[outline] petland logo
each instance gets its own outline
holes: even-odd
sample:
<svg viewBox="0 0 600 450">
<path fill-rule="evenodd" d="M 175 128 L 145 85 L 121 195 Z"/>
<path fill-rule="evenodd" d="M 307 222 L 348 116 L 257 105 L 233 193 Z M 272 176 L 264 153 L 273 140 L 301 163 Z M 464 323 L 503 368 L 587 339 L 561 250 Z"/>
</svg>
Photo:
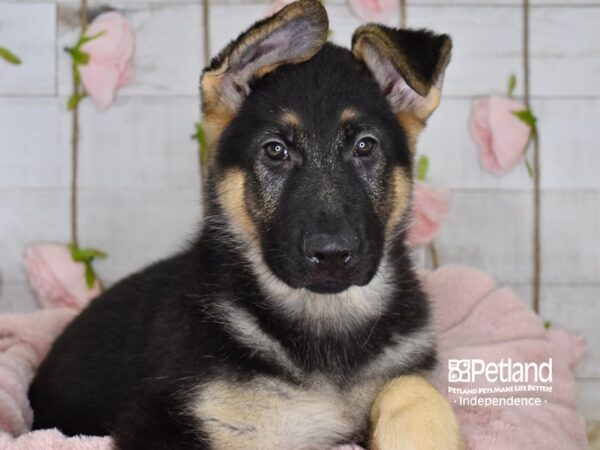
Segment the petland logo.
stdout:
<svg viewBox="0 0 600 450">
<path fill-rule="evenodd" d="M 507 360 L 501 359 L 500 362 L 486 362 L 480 359 L 448 359 L 448 381 L 452 383 L 473 383 L 479 381 L 480 377 L 484 377 L 487 382 L 492 383 L 552 383 L 552 357 L 545 362 L 539 363 L 529 363 L 513 362 L 509 357 Z"/>
</svg>

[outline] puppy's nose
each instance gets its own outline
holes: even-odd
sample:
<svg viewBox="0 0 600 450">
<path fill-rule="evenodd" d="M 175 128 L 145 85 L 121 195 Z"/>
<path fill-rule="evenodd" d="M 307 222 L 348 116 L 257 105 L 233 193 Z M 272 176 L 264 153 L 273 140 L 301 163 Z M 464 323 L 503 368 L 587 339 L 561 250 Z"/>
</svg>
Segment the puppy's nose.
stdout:
<svg viewBox="0 0 600 450">
<path fill-rule="evenodd" d="M 316 268 L 330 271 L 334 269 L 345 269 L 349 267 L 358 256 L 359 246 L 360 242 L 357 236 L 341 234 L 310 234 L 305 237 L 303 245 L 304 254 L 310 264 Z"/>
</svg>

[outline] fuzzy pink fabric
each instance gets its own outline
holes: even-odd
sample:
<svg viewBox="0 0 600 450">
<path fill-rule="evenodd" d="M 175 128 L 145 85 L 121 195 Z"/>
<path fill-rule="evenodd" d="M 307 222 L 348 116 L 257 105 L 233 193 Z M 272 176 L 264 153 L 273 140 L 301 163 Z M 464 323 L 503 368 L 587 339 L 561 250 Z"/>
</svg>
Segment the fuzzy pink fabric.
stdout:
<svg viewBox="0 0 600 450">
<path fill-rule="evenodd" d="M 436 323 L 439 339 L 440 365 L 435 374 L 435 385 L 452 401 L 458 401 L 458 396 L 448 393 L 448 359 L 481 359 L 487 362 L 496 362 L 509 358 L 516 362 L 540 363 L 553 358 L 553 393 L 534 393 L 548 402 L 538 406 L 480 407 L 455 406 L 467 449 L 503 449 L 507 448 L 540 449 L 587 449 L 584 418 L 576 412 L 576 383 L 572 371 L 586 349 L 585 340 L 557 327 L 546 331 L 540 318 L 523 303 L 511 289 L 498 287 L 491 277 L 478 270 L 463 267 L 447 266 L 425 276 L 425 287 L 434 302 Z M 498 384 L 480 382 L 467 384 L 467 388 L 494 387 Z M 515 397 L 531 398 L 531 392 L 505 394 Z"/>
<path fill-rule="evenodd" d="M 0 432 L 0 449 L 5 450 L 113 450 L 112 441 L 111 437 L 83 436 L 67 437 L 62 434 L 57 429 L 39 430 L 26 433 L 14 439 L 9 435 Z"/>
<path fill-rule="evenodd" d="M 512 407 L 467 407 L 454 405 L 462 428 L 467 449 L 502 449 L 509 448 L 546 449 L 587 449 L 584 420 L 576 411 L 576 386 L 573 369 L 585 350 L 585 340 L 557 327 L 546 331 L 541 321 L 511 290 L 498 287 L 492 278 L 478 270 L 455 266 L 447 266 L 430 273 L 422 273 L 423 284 L 434 304 L 436 324 L 439 335 L 440 365 L 435 374 L 435 385 L 454 402 L 455 396 L 447 393 L 448 381 L 447 362 L 449 358 L 478 358 L 489 362 L 511 357 L 514 361 L 539 362 L 553 357 L 553 393 L 540 395 L 548 402 L 540 406 Z M 53 449 L 70 450 L 111 449 L 111 438 L 85 437 L 67 438 L 55 430 L 27 431 L 31 423 L 32 413 L 27 400 L 27 387 L 39 363 L 58 334 L 77 313 L 76 309 L 54 308 L 41 310 L 30 314 L 6 314 L 0 316 L 0 431 L 0 449 L 14 450 Z M 358 450 L 357 446 L 343 446 L 335 450 Z"/>
<path fill-rule="evenodd" d="M 5 314 L 0 316 L 0 429 L 13 435 L 19 435 L 28 431 L 32 422 L 32 412 L 29 406 L 27 396 L 27 389 L 40 362 L 48 352 L 51 344 L 64 328 L 77 314 L 77 310 L 65 308 L 54 308 L 41 310 L 27 314 Z"/>
</svg>

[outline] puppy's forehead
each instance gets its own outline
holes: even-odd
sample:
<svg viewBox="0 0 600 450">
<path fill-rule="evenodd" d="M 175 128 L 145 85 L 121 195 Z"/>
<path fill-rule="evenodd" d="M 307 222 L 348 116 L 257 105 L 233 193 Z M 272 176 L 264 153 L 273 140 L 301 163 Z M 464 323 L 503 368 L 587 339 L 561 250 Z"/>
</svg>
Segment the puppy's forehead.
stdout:
<svg viewBox="0 0 600 450">
<path fill-rule="evenodd" d="M 305 124 L 300 114 L 290 109 L 286 109 L 281 113 L 280 113 L 277 121 L 286 128 L 298 131 L 303 131 Z M 355 123 L 359 120 L 360 114 L 356 108 L 352 106 L 342 108 L 336 115 L 332 116 L 333 122 L 337 120 L 337 124 L 341 129 Z"/>
<path fill-rule="evenodd" d="M 354 57 L 350 51 L 328 44 L 311 60 L 298 64 L 284 66 L 257 82 L 252 94 L 248 97 L 247 102 L 253 113 L 267 120 L 272 119 L 275 113 L 278 122 L 286 125 L 323 132 L 330 130 L 360 117 L 366 117 L 389 109 L 386 100 L 374 79 L 361 62 Z"/>
</svg>

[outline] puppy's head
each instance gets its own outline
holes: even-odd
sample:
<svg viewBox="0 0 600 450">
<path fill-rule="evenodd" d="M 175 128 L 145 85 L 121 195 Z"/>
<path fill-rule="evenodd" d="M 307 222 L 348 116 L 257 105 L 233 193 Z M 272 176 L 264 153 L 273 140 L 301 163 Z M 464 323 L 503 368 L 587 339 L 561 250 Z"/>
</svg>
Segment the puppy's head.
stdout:
<svg viewBox="0 0 600 450">
<path fill-rule="evenodd" d="M 260 262 L 278 279 L 293 288 L 304 288 L 321 293 L 340 292 L 353 285 L 365 285 L 373 278 L 388 244 L 399 234 L 405 225 L 412 186 L 412 164 L 416 137 L 439 102 L 443 72 L 448 61 L 451 45 L 449 38 L 425 31 L 397 30 L 376 25 L 365 25 L 354 33 L 351 51 L 326 43 L 328 27 L 326 12 L 317 0 L 301 0 L 286 7 L 275 15 L 256 24 L 227 47 L 205 71 L 202 78 L 203 118 L 212 152 L 209 188 L 214 199 L 236 233 L 255 245 Z"/>
</svg>

